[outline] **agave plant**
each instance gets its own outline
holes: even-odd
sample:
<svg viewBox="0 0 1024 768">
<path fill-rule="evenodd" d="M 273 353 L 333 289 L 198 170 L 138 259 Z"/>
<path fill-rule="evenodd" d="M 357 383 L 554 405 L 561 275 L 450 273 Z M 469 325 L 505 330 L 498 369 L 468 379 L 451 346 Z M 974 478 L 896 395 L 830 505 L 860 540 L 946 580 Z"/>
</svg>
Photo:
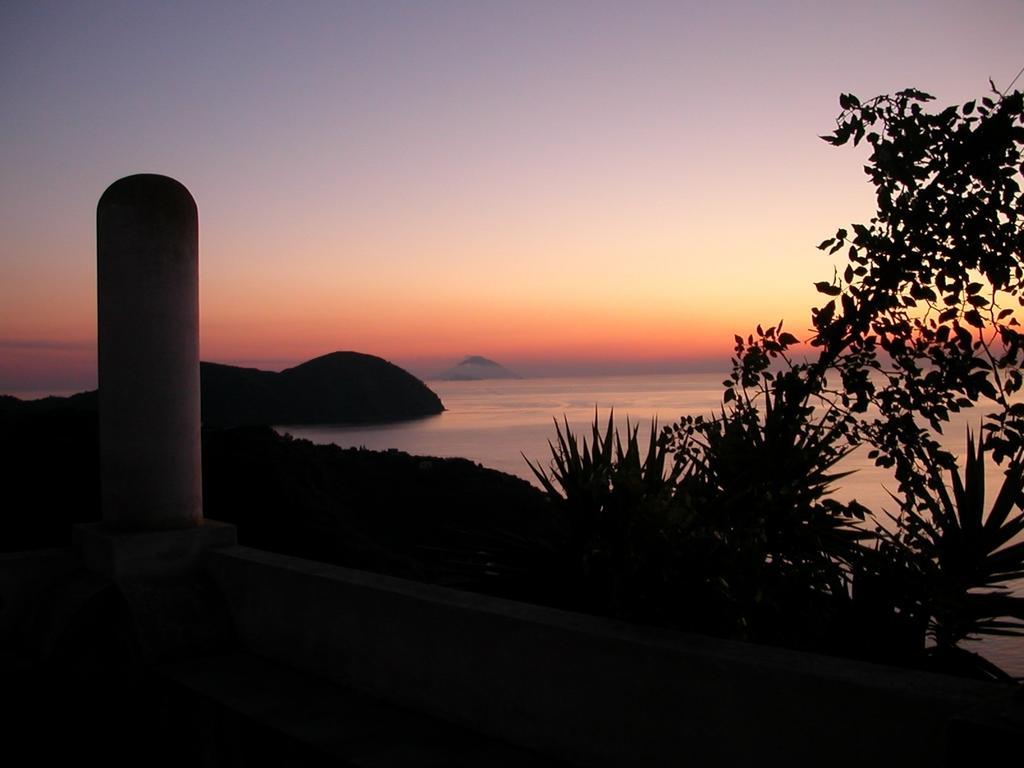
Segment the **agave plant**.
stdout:
<svg viewBox="0 0 1024 768">
<path fill-rule="evenodd" d="M 616 615 L 637 615 L 637 591 L 643 592 L 641 572 L 648 570 L 651 558 L 655 558 L 682 469 L 667 461 L 669 454 L 665 440 L 660 437 L 656 422 L 652 423 L 646 452 L 642 452 L 637 427 L 627 422 L 625 440 L 614 426 L 614 412 L 610 413 L 606 428 L 602 432 L 596 411 L 589 442 L 574 433 L 565 418 L 562 426 L 555 420 L 556 442 L 549 442 L 552 457 L 549 471 L 523 456 L 528 465 L 561 515 L 562 550 L 584 593 L 583 607 Z"/>
<path fill-rule="evenodd" d="M 626 505 L 634 496 L 639 503 L 645 499 L 658 498 L 673 488 L 681 470 L 674 467 L 666 472 L 668 453 L 665 441 L 660 439 L 656 420 L 652 422 L 647 450 L 642 458 L 637 428 L 627 421 L 625 449 L 621 437 L 614 425 L 614 411 L 610 412 L 608 422 L 602 435 L 596 410 L 589 445 L 584 437 L 581 442 L 569 425 L 567 419 L 563 419 L 564 429 L 555 420 L 556 444 L 548 441 L 552 456 L 550 473 L 524 456 L 529 467 L 550 497 L 566 503 L 576 511 L 585 514 L 607 509 L 613 498 L 619 496 L 620 506 Z M 591 514 L 589 520 L 598 519 Z"/>
<path fill-rule="evenodd" d="M 976 635 L 1024 635 L 1024 597 L 1015 596 L 1007 586 L 1009 582 L 1024 577 L 1024 515 L 1022 489 L 1024 477 L 1024 453 L 1018 453 L 1009 463 L 996 498 L 986 513 L 985 464 L 985 447 L 980 437 L 976 442 L 969 430 L 962 477 L 955 469 L 949 470 L 949 488 L 943 480 L 938 462 L 931 462 L 927 490 L 921 494 L 919 505 L 904 510 L 900 538 L 910 550 L 922 573 L 922 600 L 929 617 L 929 631 L 934 640 L 937 654 L 947 654 L 962 641 Z"/>
</svg>

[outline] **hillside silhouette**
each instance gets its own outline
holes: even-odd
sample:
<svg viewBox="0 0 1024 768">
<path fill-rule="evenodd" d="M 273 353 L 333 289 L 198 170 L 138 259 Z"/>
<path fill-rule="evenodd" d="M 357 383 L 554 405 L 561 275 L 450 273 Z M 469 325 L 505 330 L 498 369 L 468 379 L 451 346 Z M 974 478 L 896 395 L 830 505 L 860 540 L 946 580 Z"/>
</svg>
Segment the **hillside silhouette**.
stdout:
<svg viewBox="0 0 1024 768">
<path fill-rule="evenodd" d="M 200 363 L 203 426 L 216 427 L 292 424 L 372 423 L 412 419 L 441 413 L 445 408 L 437 395 L 415 376 L 379 357 L 350 351 L 338 351 L 313 359 L 291 368 L 278 372 L 207 362 Z M 42 413 L 62 409 L 94 411 L 99 407 L 96 390 L 65 398 L 51 397 L 27 401 L 6 395 L 0 396 L 0 417 Z"/>
<path fill-rule="evenodd" d="M 206 362 L 201 363 L 202 417 L 204 426 L 230 426 L 392 421 L 415 418 L 442 413 L 444 407 L 437 395 L 412 374 L 376 356 L 346 351 L 339 351 L 316 358 L 278 373 Z"/>
<path fill-rule="evenodd" d="M 522 598 L 524 588 L 541 594 L 543 586 L 520 578 L 506 586 L 501 578 L 485 578 L 476 563 L 466 561 L 467 553 L 479 553 L 491 539 L 510 529 L 529 541 L 544 541 L 551 536 L 550 506 L 540 491 L 522 479 L 462 459 L 414 456 L 398 451 L 381 452 L 319 444 L 278 434 L 267 426 L 202 430 L 204 517 L 238 524 L 240 544 L 267 550 L 409 578 L 474 589 L 483 589 Z M 51 402 L 53 408 L 0 416 L 0 481 L 6 490 L 5 536 L 0 541 L 0 553 L 70 545 L 72 524 L 100 521 L 99 420 L 96 410 Z M 527 547 L 522 556 L 535 556 L 535 547 Z"/>
</svg>

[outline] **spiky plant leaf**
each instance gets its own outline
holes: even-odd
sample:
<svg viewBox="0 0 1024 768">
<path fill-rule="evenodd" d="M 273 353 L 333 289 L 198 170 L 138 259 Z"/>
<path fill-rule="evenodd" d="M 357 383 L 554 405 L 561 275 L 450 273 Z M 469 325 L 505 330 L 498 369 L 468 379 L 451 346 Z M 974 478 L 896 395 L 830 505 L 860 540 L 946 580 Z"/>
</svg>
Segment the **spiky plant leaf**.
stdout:
<svg viewBox="0 0 1024 768">
<path fill-rule="evenodd" d="M 905 507 L 901 530 L 902 540 L 926 577 L 922 582 L 923 603 L 930 616 L 930 631 L 938 645 L 952 647 L 968 637 L 985 634 L 1024 635 L 1024 599 L 1011 594 L 1005 584 L 1024 576 L 1024 542 L 1012 543 L 1024 530 L 1024 510 L 1021 506 L 1024 453 L 1018 453 L 1010 462 L 995 501 L 985 513 L 985 445 L 968 431 L 962 476 L 955 468 L 948 470 L 948 486 L 943 480 L 937 456 L 932 456 L 929 482 L 919 496 L 919 506 Z"/>
</svg>

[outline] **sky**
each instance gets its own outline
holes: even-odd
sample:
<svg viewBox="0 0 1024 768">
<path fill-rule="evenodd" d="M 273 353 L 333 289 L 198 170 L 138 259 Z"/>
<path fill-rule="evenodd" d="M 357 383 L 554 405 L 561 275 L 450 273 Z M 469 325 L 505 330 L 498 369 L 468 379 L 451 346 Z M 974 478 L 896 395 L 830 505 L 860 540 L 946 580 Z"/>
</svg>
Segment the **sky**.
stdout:
<svg viewBox="0 0 1024 768">
<path fill-rule="evenodd" d="M 275 370 L 338 349 L 380 355 L 426 378 L 469 354 L 486 355 L 528 375 L 726 368 L 734 334 L 784 318 L 788 330 L 806 337 L 816 280 L 830 279 L 835 261 L 814 247 L 840 226 L 869 218 L 873 209 L 862 149 L 832 148 L 819 138 L 833 127 L 841 91 L 864 98 L 912 86 L 933 93 L 942 106 L 985 95 L 989 78 L 1004 89 L 1024 65 L 1024 0 L 956 2 L 531 2 L 214 2 L 59 2 L 2 0 L 0 15 L 0 393 L 62 393 L 96 386 L 95 205 L 106 186 L 122 176 L 142 172 L 170 175 L 189 187 L 200 210 L 201 348 L 203 359 Z"/>
</svg>

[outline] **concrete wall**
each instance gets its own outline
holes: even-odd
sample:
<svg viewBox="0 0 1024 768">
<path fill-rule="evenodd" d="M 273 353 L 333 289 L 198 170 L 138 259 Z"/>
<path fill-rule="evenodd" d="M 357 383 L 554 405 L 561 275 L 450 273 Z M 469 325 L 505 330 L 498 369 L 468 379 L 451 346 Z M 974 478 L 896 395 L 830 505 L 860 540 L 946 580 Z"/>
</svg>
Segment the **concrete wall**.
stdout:
<svg viewBox="0 0 1024 768">
<path fill-rule="evenodd" d="M 385 699 L 427 711 L 454 722 L 586 766 L 736 765 L 780 761 L 787 765 L 861 766 L 866 765 L 932 766 L 944 764 L 957 737 L 950 719 L 964 716 L 976 723 L 980 712 L 1005 709 L 1010 688 L 690 635 L 649 629 L 346 569 L 240 547 L 209 552 L 208 567 L 222 589 L 240 637 L 255 653 L 330 678 Z"/>
<path fill-rule="evenodd" d="M 71 549 L 50 549 L 0 554 L 0 648 L 6 649 L 12 635 L 20 629 L 19 625 L 31 611 L 35 600 L 40 592 L 82 566 Z"/>
</svg>

